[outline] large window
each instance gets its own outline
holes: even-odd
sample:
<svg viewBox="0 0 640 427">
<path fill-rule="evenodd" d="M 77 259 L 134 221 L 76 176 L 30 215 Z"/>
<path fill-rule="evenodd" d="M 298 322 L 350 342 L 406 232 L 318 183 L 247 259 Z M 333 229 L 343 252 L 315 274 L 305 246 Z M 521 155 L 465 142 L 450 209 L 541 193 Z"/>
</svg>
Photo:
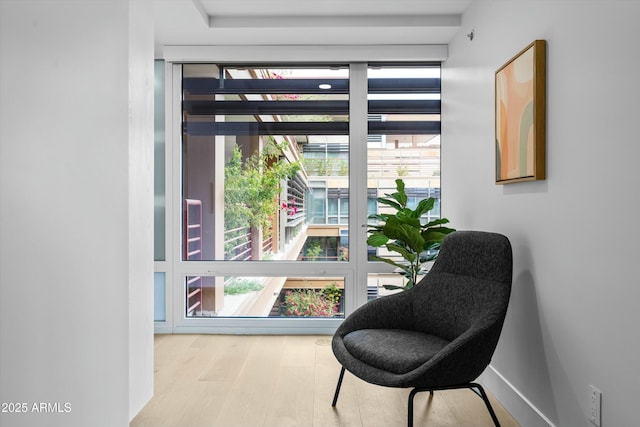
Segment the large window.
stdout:
<svg viewBox="0 0 640 427">
<path fill-rule="evenodd" d="M 238 66 L 218 64 L 185 64 L 182 68 L 182 127 L 183 261 L 345 261 L 337 252 L 349 253 L 334 236 L 348 230 L 348 202 L 335 198 L 321 200 L 329 218 L 322 223 L 336 226 L 314 229 L 313 221 L 307 222 L 306 210 L 310 203 L 309 177 L 318 174 L 339 176 L 343 192 L 348 188 L 349 70 L 347 66 Z M 277 310 L 272 308 L 286 298 L 326 300 L 326 280 L 312 279 L 304 283 L 316 283 L 317 288 L 300 290 L 291 287 L 299 278 L 265 277 L 251 278 L 198 275 L 185 277 L 186 317 L 247 316 L 297 316 L 297 310 Z M 344 279 L 330 281 L 336 289 L 333 298 L 340 300 Z M 329 317 L 337 315 L 337 311 L 320 310 L 313 313 L 313 317 Z M 229 293 L 231 289 L 244 289 L 243 304 L 233 303 L 240 298 L 239 292 Z M 324 152 L 305 147 L 323 145 Z M 239 282 L 253 286 L 236 286 Z"/>
<path fill-rule="evenodd" d="M 381 295 L 384 282 L 397 279 L 386 266 L 366 260 L 375 250 L 366 246 L 367 215 L 381 211 L 376 198 L 394 190 L 394 179 L 404 178 L 410 199 L 437 198 L 437 207 L 429 215 L 440 215 L 440 81 L 439 64 L 331 64 L 322 65 L 189 63 L 171 65 L 169 78 L 174 88 L 168 100 L 174 112 L 172 138 L 166 149 L 172 175 L 167 178 L 167 226 L 165 276 L 169 316 L 161 316 L 175 328 L 233 327 L 257 320 L 276 328 L 306 327 L 339 319 L 368 299 Z"/>
</svg>

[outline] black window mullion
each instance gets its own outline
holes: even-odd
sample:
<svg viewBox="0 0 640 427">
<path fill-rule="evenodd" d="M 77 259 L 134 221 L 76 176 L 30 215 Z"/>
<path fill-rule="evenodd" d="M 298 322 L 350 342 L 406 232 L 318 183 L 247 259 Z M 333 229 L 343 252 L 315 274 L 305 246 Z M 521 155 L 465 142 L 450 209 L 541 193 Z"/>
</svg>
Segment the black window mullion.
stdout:
<svg viewBox="0 0 640 427">
<path fill-rule="evenodd" d="M 441 93 L 441 78 L 368 78 L 368 89 L 369 93 L 374 94 L 403 93 Z"/>
<path fill-rule="evenodd" d="M 184 111 L 189 114 L 200 115 L 268 115 L 305 114 L 309 115 L 320 114 L 345 115 L 348 114 L 349 104 L 347 100 L 306 100 L 284 101 L 280 100 L 272 101 L 230 101 L 197 100 L 193 101 L 184 101 Z"/>
<path fill-rule="evenodd" d="M 224 79 L 222 85 L 220 79 L 202 77 L 204 78 L 183 78 L 183 89 L 187 92 L 193 94 L 309 94 L 348 94 L 349 90 L 349 83 L 348 79 L 338 79 L 334 78 L 320 79 Z M 329 88 L 323 88 L 322 85 L 329 85 Z"/>
</svg>

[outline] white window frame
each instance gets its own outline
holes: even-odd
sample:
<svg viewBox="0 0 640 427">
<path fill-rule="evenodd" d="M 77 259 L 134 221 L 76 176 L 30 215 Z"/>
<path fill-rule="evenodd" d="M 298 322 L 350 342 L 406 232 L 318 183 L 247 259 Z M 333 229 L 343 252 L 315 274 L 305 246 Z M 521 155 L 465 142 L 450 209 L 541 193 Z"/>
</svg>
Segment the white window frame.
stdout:
<svg viewBox="0 0 640 427">
<path fill-rule="evenodd" d="M 345 277 L 345 316 L 367 301 L 367 278 L 370 273 L 390 272 L 386 263 L 368 263 L 366 239 L 367 197 L 350 197 L 349 234 L 349 260 L 344 262 L 318 262 L 308 263 L 293 261 L 238 262 L 230 261 L 183 261 L 180 247 L 182 228 L 182 183 L 181 132 L 182 64 L 191 62 L 224 63 L 285 63 L 298 62 L 321 63 L 350 63 L 350 119 L 349 190 L 352 195 L 367 194 L 367 168 L 361 166 L 367 164 L 367 71 L 369 62 L 412 62 L 441 61 L 446 59 L 447 47 L 440 45 L 411 45 L 366 47 L 360 46 L 287 46 L 235 46 L 231 49 L 225 46 L 165 47 L 166 115 L 165 132 L 166 190 L 165 261 L 155 261 L 155 272 L 166 272 L 166 316 L 164 322 L 156 322 L 155 333 L 332 334 L 341 322 L 341 318 L 322 319 L 217 317 L 211 318 L 186 318 L 184 307 L 184 285 L 186 277 L 196 275 L 251 276 L 282 276 L 285 270 L 287 276 L 312 277 L 341 276 Z"/>
</svg>

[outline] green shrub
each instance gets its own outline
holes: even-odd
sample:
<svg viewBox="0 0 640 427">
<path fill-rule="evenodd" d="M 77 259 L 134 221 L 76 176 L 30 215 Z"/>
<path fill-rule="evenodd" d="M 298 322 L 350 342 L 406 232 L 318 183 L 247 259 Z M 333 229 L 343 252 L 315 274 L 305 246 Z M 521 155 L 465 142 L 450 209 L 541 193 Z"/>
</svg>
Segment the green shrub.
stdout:
<svg viewBox="0 0 640 427">
<path fill-rule="evenodd" d="M 261 291 L 265 286 L 257 281 L 248 279 L 240 278 L 234 278 L 227 282 L 224 286 L 224 295 L 237 295 L 244 294 L 255 291 Z"/>
<path fill-rule="evenodd" d="M 323 291 L 311 289 L 304 289 L 300 290 L 288 290 L 285 294 L 285 303 L 284 316 L 313 317 L 330 317 L 336 315 L 339 306 L 331 300 Z"/>
</svg>

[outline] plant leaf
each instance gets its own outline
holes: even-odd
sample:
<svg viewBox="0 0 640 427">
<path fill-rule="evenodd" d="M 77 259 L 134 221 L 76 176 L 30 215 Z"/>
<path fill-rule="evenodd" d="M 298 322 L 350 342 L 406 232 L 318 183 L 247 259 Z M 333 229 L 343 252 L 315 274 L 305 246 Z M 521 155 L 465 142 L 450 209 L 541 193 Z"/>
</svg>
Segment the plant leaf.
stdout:
<svg viewBox="0 0 640 427">
<path fill-rule="evenodd" d="M 422 253 L 425 258 L 425 262 L 428 261 L 434 260 L 440 250 L 440 243 L 437 243 L 437 245 L 428 245 L 431 246 L 427 249 L 425 249 Z M 424 245 L 427 246 L 427 244 Z"/>
<path fill-rule="evenodd" d="M 367 243 L 372 246 L 376 247 L 380 247 L 384 245 L 389 241 L 389 237 L 379 232 L 373 232 L 375 233 L 371 233 L 367 239 Z"/>
<path fill-rule="evenodd" d="M 415 262 L 416 257 L 416 253 L 413 253 L 408 250 L 404 247 L 395 243 L 387 243 L 386 248 L 390 251 L 396 252 L 403 256 L 403 258 L 404 258 L 411 263 Z"/>
<path fill-rule="evenodd" d="M 397 197 L 396 199 L 403 207 L 407 205 L 408 198 L 405 191 L 405 184 L 403 180 L 401 179 L 396 179 L 395 181 L 396 185 L 397 193 L 395 193 Z"/>
<path fill-rule="evenodd" d="M 376 261 L 380 261 L 386 263 L 395 267 L 405 272 L 409 272 L 409 266 L 404 264 L 399 263 L 391 259 L 376 256 L 372 256 L 370 260 Z"/>
<path fill-rule="evenodd" d="M 421 228 L 420 218 L 414 216 L 413 211 L 405 208 L 404 210 L 399 212 L 395 218 L 398 222 L 403 224 L 407 224 L 417 229 Z"/>
<path fill-rule="evenodd" d="M 423 214 L 433 209 L 433 208 L 435 204 L 435 199 L 431 197 L 430 198 L 421 200 L 420 201 L 417 206 L 415 210 L 415 216 L 416 218 L 420 218 Z"/>
<path fill-rule="evenodd" d="M 388 230 L 386 226 L 383 231 L 389 238 L 400 240 L 406 244 L 413 252 L 417 253 L 421 252 L 425 242 L 425 240 L 418 229 L 407 224 L 392 225 Z M 387 225 L 389 225 L 388 221 Z"/>
<path fill-rule="evenodd" d="M 397 210 L 399 210 L 403 209 L 403 205 L 402 207 L 397 201 L 391 199 L 385 198 L 377 198 L 377 200 L 379 203 L 391 206 Z"/>
<path fill-rule="evenodd" d="M 446 218 L 442 218 L 438 219 L 431 221 L 424 226 L 426 227 L 432 227 L 443 224 L 449 223 L 449 220 Z"/>
<path fill-rule="evenodd" d="M 425 230 L 421 233 L 423 238 L 426 242 L 434 242 L 441 243 L 446 236 L 447 235 L 455 231 L 455 230 L 450 228 L 444 227 L 433 227 Z"/>
<path fill-rule="evenodd" d="M 404 286 L 390 285 L 386 284 L 388 285 L 383 285 L 383 288 L 389 290 L 405 290 L 405 288 Z"/>
</svg>

